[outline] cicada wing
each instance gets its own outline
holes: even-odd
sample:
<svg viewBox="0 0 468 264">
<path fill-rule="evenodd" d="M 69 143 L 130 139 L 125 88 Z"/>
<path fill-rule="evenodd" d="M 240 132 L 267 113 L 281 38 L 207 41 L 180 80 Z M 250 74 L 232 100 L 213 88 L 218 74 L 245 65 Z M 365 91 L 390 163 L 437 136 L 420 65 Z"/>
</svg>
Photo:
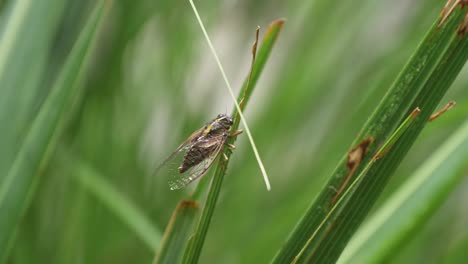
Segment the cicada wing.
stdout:
<svg viewBox="0 0 468 264">
<path fill-rule="evenodd" d="M 209 169 L 218 156 L 222 149 L 226 140 L 227 136 L 223 135 L 220 135 L 215 137 L 209 138 L 196 142 L 192 147 L 201 147 L 205 148 L 214 147 L 209 156 L 199 163 L 188 169 L 182 173 L 172 173 L 169 181 L 169 185 L 171 190 L 180 189 L 186 186 L 192 182 L 206 174 Z"/>
<path fill-rule="evenodd" d="M 203 129 L 199 129 L 190 135 L 184 142 L 180 144 L 172 154 L 167 157 L 164 161 L 160 163 L 153 173 L 153 177 L 160 173 L 166 170 L 171 171 L 175 170 L 171 167 L 175 167 L 175 164 L 180 163 L 186 151 L 195 143 L 197 138 L 199 138 L 202 133 Z"/>
</svg>

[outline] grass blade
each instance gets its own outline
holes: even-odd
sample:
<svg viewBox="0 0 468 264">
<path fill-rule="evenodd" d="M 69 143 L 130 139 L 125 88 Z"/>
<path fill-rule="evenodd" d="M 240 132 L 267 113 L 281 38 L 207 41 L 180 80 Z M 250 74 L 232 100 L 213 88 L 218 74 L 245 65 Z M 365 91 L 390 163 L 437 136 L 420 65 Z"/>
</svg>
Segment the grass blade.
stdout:
<svg viewBox="0 0 468 264">
<path fill-rule="evenodd" d="M 193 237 L 188 246 L 184 256 L 184 263 L 195 263 L 198 261 L 214 210 L 219 194 L 224 176 L 227 168 L 228 162 L 221 158 L 219 161 L 214 173 L 210 188 L 208 191 L 208 196 L 205 203 L 200 220 L 196 227 Z M 241 90 L 238 99 L 239 104 L 243 100 L 242 104 L 245 108 L 257 81 L 262 71 L 267 59 L 280 32 L 284 21 L 280 19 L 271 23 L 259 47 L 257 58 L 253 67 L 252 73 L 252 77 L 250 81 L 246 80 Z M 234 119 L 234 123 L 231 129 L 234 131 L 238 129 L 240 121 L 239 114 L 238 116 L 235 107 L 231 116 L 235 117 Z M 202 192 L 202 188 L 205 188 L 203 184 L 199 186 L 194 194 L 194 198 L 197 199 L 201 197 Z M 222 152 L 229 158 L 231 153 L 225 148 Z M 235 138 L 228 139 L 228 143 L 232 144 L 235 142 Z"/>
<path fill-rule="evenodd" d="M 117 190 L 108 182 L 95 170 L 87 164 L 74 158 L 72 159 L 75 164 L 73 167 L 75 172 L 73 179 L 104 204 L 128 226 L 138 236 L 151 252 L 156 248 L 161 247 L 161 238 L 162 236 L 159 231 L 153 226 L 151 222 L 138 207 L 129 200 L 121 193 Z"/>
<path fill-rule="evenodd" d="M 296 256 L 293 261 L 295 263 L 303 257 L 304 251 L 308 248 L 310 244 L 317 235 L 317 234 L 330 219 L 335 212 L 348 197 L 353 190 L 355 186 L 359 183 L 361 179 L 369 170 L 375 162 L 388 152 L 391 147 L 403 134 L 408 128 L 416 116 L 420 113 L 420 109 L 416 108 L 403 122 L 400 126 L 390 137 L 376 153 L 371 160 L 356 178 L 349 186 L 340 198 L 335 202 L 333 206 L 320 224 L 309 239 L 301 250 Z M 365 145 L 367 149 L 367 145 L 371 143 L 371 141 L 365 141 L 365 143 L 359 146 Z M 351 153 L 349 156 L 352 157 Z"/>
<path fill-rule="evenodd" d="M 307 243 L 303 256 L 298 262 L 325 263 L 332 263 L 336 261 L 348 241 L 363 220 L 382 191 L 392 173 L 401 161 L 424 126 L 437 105 L 458 74 L 465 63 L 468 55 L 467 48 L 468 43 L 466 35 L 457 34 L 457 30 L 466 13 L 463 9 L 458 8 L 440 28 L 437 27 L 439 18 L 435 23 L 396 80 L 353 144 L 354 146 L 368 137 L 375 139 L 366 151 L 373 154 L 391 133 L 414 108 L 420 107 L 422 111 L 405 134 L 400 139 L 382 158 L 371 167 L 350 195 L 323 227 L 316 231 L 333 206 L 333 199 L 350 172 L 346 164 L 347 156 L 341 160 L 332 176 L 319 196 L 307 211 L 294 230 L 286 243 L 275 256 L 274 263 L 290 263 Z M 365 155 L 358 167 L 356 175 L 360 173 L 367 163 L 371 162 L 372 155 Z M 309 244 L 308 241 L 314 232 L 319 232 Z"/>
<path fill-rule="evenodd" d="M 268 191 L 271 189 L 269 179 L 266 171 L 257 149 L 255 142 L 251 134 L 247 121 L 246 121 L 241 108 L 240 103 L 237 101 L 232 88 L 228 80 L 222 65 L 215 49 L 212 44 L 197 10 L 192 0 L 189 0 L 198 21 L 204 34 L 208 44 L 221 72 L 223 78 L 227 86 L 229 93 L 231 96 L 238 114 L 244 126 L 246 133 L 251 145 L 261 171 Z M 256 51 L 256 43 L 255 45 L 255 53 Z"/>
<path fill-rule="evenodd" d="M 340 263 L 381 263 L 389 261 L 393 251 L 397 252 L 424 224 L 442 203 L 451 191 L 464 176 L 464 171 L 467 167 L 468 153 L 468 122 L 465 122 L 444 144 L 440 149 L 435 153 L 409 178 L 408 182 L 393 195 L 354 236 L 340 258 Z"/>
<path fill-rule="evenodd" d="M 240 105 L 242 100 L 242 107 L 245 107 L 250 99 L 255 86 L 263 70 L 271 52 L 282 27 L 286 20 L 282 19 L 278 19 L 270 24 L 265 33 L 262 41 L 258 49 L 250 80 L 250 83 L 248 78 L 246 78 L 239 93 L 238 102 Z M 192 196 L 193 200 L 200 201 L 202 194 L 206 192 L 207 187 L 206 182 L 201 181 L 197 188 Z M 235 118 L 234 121 L 233 128 L 238 129 L 240 122 L 239 118 Z M 233 117 L 237 116 L 237 110 L 235 107 L 232 112 Z M 234 143 L 234 141 L 228 143 Z"/>
<path fill-rule="evenodd" d="M 10 168 L 31 123 L 43 98 L 42 94 L 49 89 L 41 84 L 47 64 L 47 59 L 50 54 L 50 49 L 58 23 L 63 11 L 64 1 L 48 0 L 43 2 L 33 1 L 11 1 L 7 5 L 11 5 L 9 8 L 5 7 L 2 11 L 2 20 L 0 32 L 1 36 L 0 47 L 0 92 L 0 129 L 2 133 L 0 140 L 0 174 L 3 178 Z M 44 17 L 45 12 L 48 16 Z"/>
<path fill-rule="evenodd" d="M 161 248 L 155 258 L 154 263 L 166 263 L 170 264 L 175 263 L 180 263 L 182 255 L 181 256 L 182 249 L 186 248 L 193 226 L 195 218 L 198 213 L 198 203 L 191 201 L 181 201 L 177 206 L 169 222 L 165 232 Z"/>
<path fill-rule="evenodd" d="M 36 182 L 36 177 L 42 164 L 46 162 L 46 154 L 51 148 L 53 144 L 53 137 L 57 130 L 58 124 L 67 108 L 71 103 L 77 90 L 80 74 L 83 70 L 87 58 L 100 21 L 104 12 L 104 1 L 99 1 L 87 24 L 83 30 L 76 44 L 70 54 L 48 97 L 40 109 L 22 143 L 21 147 L 5 177 L 2 178 L 0 188 L 0 211 L 5 213 L 0 214 L 0 260 L 5 260 L 12 242 L 16 227 L 23 213 L 27 206 Z"/>
</svg>

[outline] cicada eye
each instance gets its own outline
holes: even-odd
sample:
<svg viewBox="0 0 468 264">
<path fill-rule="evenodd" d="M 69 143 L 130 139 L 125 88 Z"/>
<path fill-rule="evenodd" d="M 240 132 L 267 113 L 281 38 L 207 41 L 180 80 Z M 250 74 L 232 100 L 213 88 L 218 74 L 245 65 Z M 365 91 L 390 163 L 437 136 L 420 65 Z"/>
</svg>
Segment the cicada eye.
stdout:
<svg viewBox="0 0 468 264">
<path fill-rule="evenodd" d="M 233 119 L 232 118 L 227 116 L 226 119 L 230 126 L 231 125 L 233 124 Z"/>
<path fill-rule="evenodd" d="M 220 118 L 224 116 L 223 114 L 219 114 L 218 113 L 217 118 Z"/>
</svg>

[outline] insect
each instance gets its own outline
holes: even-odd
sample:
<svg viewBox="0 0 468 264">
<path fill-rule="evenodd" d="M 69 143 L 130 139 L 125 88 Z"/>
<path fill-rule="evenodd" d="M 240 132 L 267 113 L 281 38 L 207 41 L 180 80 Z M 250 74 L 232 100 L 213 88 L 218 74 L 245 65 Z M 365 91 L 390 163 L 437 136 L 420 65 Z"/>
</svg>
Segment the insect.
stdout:
<svg viewBox="0 0 468 264">
<path fill-rule="evenodd" d="M 167 166 L 171 175 L 169 181 L 170 190 L 180 189 L 206 174 L 206 173 L 220 153 L 225 144 L 231 150 L 235 149 L 234 145 L 226 143 L 227 138 L 236 136 L 243 132 L 238 130 L 232 133 L 228 132 L 233 124 L 232 118 L 224 114 L 219 114 L 217 117 L 207 123 L 200 129 L 191 134 L 183 143 L 179 145 L 173 153 L 156 169 L 155 174 Z"/>
</svg>

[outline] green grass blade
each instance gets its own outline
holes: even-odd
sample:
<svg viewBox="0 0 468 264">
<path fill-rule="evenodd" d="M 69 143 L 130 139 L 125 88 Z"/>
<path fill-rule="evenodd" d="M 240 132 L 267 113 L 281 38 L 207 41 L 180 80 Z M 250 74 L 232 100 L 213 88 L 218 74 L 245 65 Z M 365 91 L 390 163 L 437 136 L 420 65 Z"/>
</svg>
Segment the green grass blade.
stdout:
<svg viewBox="0 0 468 264">
<path fill-rule="evenodd" d="M 168 263 L 166 264 L 180 263 L 181 261 L 183 249 L 186 248 L 189 238 L 193 229 L 194 220 L 198 213 L 198 203 L 191 201 L 181 201 L 176 208 L 169 222 L 165 232 L 161 248 L 157 254 L 154 262 L 155 264 Z"/>
<path fill-rule="evenodd" d="M 242 99 L 244 99 L 243 106 L 247 105 L 249 100 L 267 61 L 282 27 L 286 20 L 280 19 L 271 23 L 267 29 L 265 33 L 262 41 L 259 45 L 254 66 L 253 69 L 250 82 L 249 87 L 247 87 L 248 81 L 248 76 L 245 80 L 241 89 L 239 93 L 238 102 L 240 104 Z M 207 181 L 202 181 L 197 187 L 192 197 L 195 201 L 199 201 L 201 199 L 201 195 L 206 192 L 207 186 Z M 235 117 L 234 121 L 233 128 L 237 129 L 240 123 L 240 119 Z M 237 116 L 237 110 L 238 109 L 234 108 L 231 116 L 233 117 Z"/>
<path fill-rule="evenodd" d="M 0 191 L 0 211 L 3 212 L 0 216 L 0 260 L 4 260 L 8 254 L 8 250 L 11 246 L 12 240 L 18 223 L 29 202 L 37 179 L 36 178 L 41 166 L 46 162 L 46 154 L 50 149 L 53 142 L 53 135 L 56 133 L 59 122 L 67 108 L 71 103 L 77 90 L 80 74 L 83 70 L 86 59 L 97 31 L 98 25 L 103 15 L 104 5 L 104 1 L 99 1 L 87 24 L 70 54 L 62 70 L 44 103 L 41 107 L 30 128 L 26 134 L 19 151 L 15 157 L 11 167 L 6 174 L 1 180 Z"/>
<path fill-rule="evenodd" d="M 317 235 L 317 234 L 330 219 L 337 209 L 339 209 L 341 205 L 349 196 L 361 179 L 369 170 L 372 166 L 384 153 L 388 152 L 389 148 L 399 139 L 408 128 L 414 119 L 420 112 L 420 111 L 417 107 L 403 122 L 376 153 L 373 157 L 371 161 L 365 167 L 356 178 L 349 186 L 343 194 L 335 203 L 317 228 L 301 250 L 295 257 L 294 262 L 295 262 L 303 256 L 304 252 L 308 248 L 310 244 Z"/>
<path fill-rule="evenodd" d="M 97 171 L 84 162 L 80 162 L 74 157 L 73 161 L 67 163 L 75 163 L 74 167 L 75 174 L 73 178 L 91 194 L 99 200 L 125 223 L 138 236 L 151 252 L 157 249 L 161 246 L 161 233 L 155 228 L 151 222 L 139 208 L 101 176 Z"/>
<path fill-rule="evenodd" d="M 242 122 L 247 138 L 249 139 L 252 150 L 257 160 L 258 164 L 263 176 L 267 190 L 270 192 L 271 188 L 268 176 L 265 168 L 257 148 L 254 140 L 251 134 L 249 126 L 243 113 L 242 108 L 238 102 L 238 99 L 234 94 L 233 90 L 222 65 L 215 49 L 211 41 L 199 14 L 195 5 L 193 1 L 189 0 L 196 17 L 200 25 L 202 31 L 206 39 L 208 45 L 218 65 L 218 67 L 227 87 L 235 106 L 237 109 L 237 113 L 240 117 L 240 121 Z M 258 38 L 258 29 L 257 31 L 257 40 Z M 256 43 L 255 45 L 255 52 L 256 54 Z"/>
<path fill-rule="evenodd" d="M 388 152 L 381 159 L 374 163 L 356 187 L 322 227 L 321 223 L 328 215 L 333 205 L 333 199 L 350 172 L 346 166 L 346 156 L 341 160 L 332 176 L 320 194 L 297 225 L 285 244 L 275 256 L 274 263 L 288 263 L 294 260 L 303 247 L 307 245 L 301 258 L 297 259 L 298 263 L 308 262 L 315 263 L 332 263 L 336 261 L 348 241 L 365 217 L 379 196 L 391 175 L 403 158 L 427 122 L 429 117 L 466 62 L 467 56 L 467 37 L 456 34 L 457 29 L 466 12 L 458 8 L 441 28 L 437 28 L 438 19 L 419 46 L 386 95 L 353 144 L 355 146 L 364 139 L 369 138 L 375 139 L 368 149 L 367 153 L 374 153 L 386 140 L 409 113 L 413 109 L 420 107 L 422 112 L 412 123 L 408 130 Z M 357 170 L 355 175 L 358 175 L 371 160 L 373 155 L 365 155 Z M 309 244 L 308 241 L 314 233 L 318 233 Z"/>
<path fill-rule="evenodd" d="M 390 260 L 391 255 L 404 246 L 407 242 L 424 224 L 437 209 L 463 177 L 468 164 L 468 122 L 465 122 L 432 156 L 409 178 L 408 182 L 397 191 L 354 236 L 340 258 L 340 263 L 382 263 Z"/>
<path fill-rule="evenodd" d="M 214 174 L 205 204 L 204 205 L 200 220 L 195 229 L 193 237 L 188 246 L 184 256 L 184 263 L 197 263 L 199 258 L 208 229 L 219 194 L 224 176 L 227 168 L 228 162 L 221 158 L 220 158 L 216 168 Z M 245 81 L 238 98 L 239 103 L 245 95 L 244 107 L 245 107 L 265 64 L 277 38 L 281 30 L 284 20 L 277 20 L 270 25 L 259 47 L 258 56 L 253 67 L 252 77 L 248 88 L 247 85 L 248 81 Z M 231 116 L 235 117 L 234 119 L 234 123 L 231 129 L 233 131 L 238 130 L 240 119 L 235 109 L 234 109 Z M 203 191 L 197 189 L 194 196 L 195 198 L 199 198 L 202 192 Z M 225 148 L 222 152 L 229 158 L 231 153 Z M 235 138 L 228 139 L 228 143 L 234 143 Z M 204 189 L 204 184 L 199 187 Z"/>
<path fill-rule="evenodd" d="M 35 1 L 10 1 L 2 11 L 0 51 L 0 104 L 0 130 L 2 134 L 0 142 L 0 178 L 6 175 L 12 164 L 28 129 L 37 111 L 37 107 L 42 101 L 42 92 L 49 90 L 41 85 L 44 73 L 47 68 L 47 59 L 50 54 L 50 48 L 54 38 L 54 34 L 63 11 L 64 1 L 52 0 L 39 2 Z"/>
</svg>

